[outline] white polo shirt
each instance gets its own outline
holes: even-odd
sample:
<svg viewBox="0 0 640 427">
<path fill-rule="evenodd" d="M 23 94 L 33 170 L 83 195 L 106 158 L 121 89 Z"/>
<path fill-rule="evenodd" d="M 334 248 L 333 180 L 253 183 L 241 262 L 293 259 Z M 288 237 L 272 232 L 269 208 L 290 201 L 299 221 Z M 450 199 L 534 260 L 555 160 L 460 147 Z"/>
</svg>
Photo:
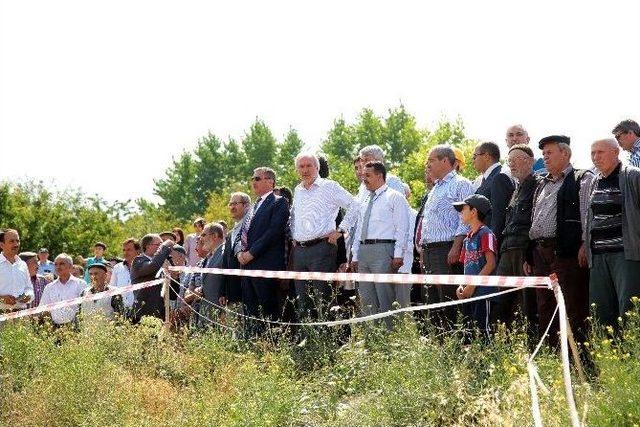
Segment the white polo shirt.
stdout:
<svg viewBox="0 0 640 427">
<path fill-rule="evenodd" d="M 84 281 L 71 275 L 69 279 L 65 284 L 61 282 L 60 278 L 46 286 L 43 292 L 39 306 L 42 306 L 47 304 L 76 298 L 80 296 L 87 285 Z M 65 324 L 73 321 L 79 309 L 78 305 L 55 309 L 50 312 L 52 320 L 57 325 Z"/>
</svg>

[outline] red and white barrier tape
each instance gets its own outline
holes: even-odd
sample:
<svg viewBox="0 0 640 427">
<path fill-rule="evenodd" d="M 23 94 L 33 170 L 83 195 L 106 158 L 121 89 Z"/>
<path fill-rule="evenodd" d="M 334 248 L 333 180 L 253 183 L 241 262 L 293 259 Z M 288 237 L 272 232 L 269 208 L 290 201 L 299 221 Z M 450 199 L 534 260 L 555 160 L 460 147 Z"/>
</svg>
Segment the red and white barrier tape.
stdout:
<svg viewBox="0 0 640 427">
<path fill-rule="evenodd" d="M 85 296 L 43 305 L 27 309 L 7 313 L 0 315 L 0 323 L 10 319 L 14 319 L 37 314 L 75 305 L 78 305 L 86 301 L 93 301 L 125 293 L 160 284 L 163 282 L 163 279 L 158 279 L 154 280 L 133 285 L 129 285 L 121 287 L 115 287 L 106 291 L 94 294 L 90 294 Z"/>
<path fill-rule="evenodd" d="M 551 281 L 550 277 L 506 276 L 487 276 L 453 275 L 402 274 L 354 273 L 334 273 L 312 272 L 280 271 L 212 268 L 174 266 L 169 266 L 168 270 L 192 273 L 204 273 L 250 277 L 273 278 L 291 280 L 345 281 L 373 282 L 382 283 L 407 284 L 420 283 L 440 285 L 467 285 L 501 287 L 511 288 L 516 287 L 524 287 L 551 288 Z"/>
</svg>

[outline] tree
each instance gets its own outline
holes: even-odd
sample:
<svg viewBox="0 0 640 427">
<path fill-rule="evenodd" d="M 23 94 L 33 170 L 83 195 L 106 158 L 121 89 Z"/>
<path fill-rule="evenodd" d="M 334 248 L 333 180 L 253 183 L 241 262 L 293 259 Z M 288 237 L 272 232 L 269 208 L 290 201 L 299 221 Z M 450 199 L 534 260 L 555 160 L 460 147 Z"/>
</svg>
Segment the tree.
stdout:
<svg viewBox="0 0 640 427">
<path fill-rule="evenodd" d="M 175 218 L 185 221 L 190 219 L 197 212 L 201 212 L 204 207 L 204 201 L 200 194 L 197 194 L 198 172 L 198 162 L 194 159 L 194 155 L 188 152 L 183 152 L 178 160 L 173 159 L 173 164 L 166 172 L 166 177 L 154 181 L 155 187 L 153 193 L 162 198 L 164 202 L 163 208 L 172 213 Z"/>
<path fill-rule="evenodd" d="M 385 121 L 384 126 L 384 137 L 388 150 L 386 154 L 385 160 L 388 165 L 393 168 L 404 162 L 409 155 L 419 149 L 426 135 L 417 128 L 415 117 L 407 113 L 402 103 L 398 108 L 389 111 L 389 115 Z"/>
<path fill-rule="evenodd" d="M 355 136 L 356 146 L 358 150 L 369 145 L 379 145 L 385 152 L 385 153 L 389 151 L 389 147 L 384 138 L 385 134 L 384 126 L 380 118 L 369 108 L 364 108 L 360 114 L 356 123 L 353 128 L 354 138 Z"/>
<path fill-rule="evenodd" d="M 255 121 L 251 126 L 249 131 L 242 142 L 242 144 L 247 161 L 245 169 L 245 179 L 249 179 L 250 175 L 256 167 L 273 165 L 276 155 L 276 140 L 267 125 L 257 117 Z"/>
<path fill-rule="evenodd" d="M 342 116 L 334 121 L 332 129 L 328 133 L 327 137 L 323 142 L 320 149 L 326 154 L 330 163 L 343 161 L 347 159 L 351 160 L 355 155 L 357 151 L 354 132 L 352 128 L 346 122 Z"/>
<path fill-rule="evenodd" d="M 301 151 L 303 144 L 296 130 L 292 128 L 290 128 L 283 142 L 278 145 L 275 168 L 277 175 L 278 185 L 283 185 L 293 190 L 299 179 L 293 163 L 296 155 Z"/>
</svg>

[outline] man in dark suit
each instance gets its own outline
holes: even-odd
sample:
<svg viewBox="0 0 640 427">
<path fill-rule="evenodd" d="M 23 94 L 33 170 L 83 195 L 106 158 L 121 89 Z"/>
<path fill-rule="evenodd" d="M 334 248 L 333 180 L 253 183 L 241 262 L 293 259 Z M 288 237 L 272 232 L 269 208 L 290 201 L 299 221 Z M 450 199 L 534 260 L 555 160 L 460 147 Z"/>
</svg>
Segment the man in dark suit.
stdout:
<svg viewBox="0 0 640 427">
<path fill-rule="evenodd" d="M 217 223 L 210 223 L 205 225 L 200 236 L 203 247 L 207 252 L 205 268 L 222 268 L 223 264 L 224 234 L 223 227 Z M 215 310 L 214 304 L 218 304 L 222 296 L 223 279 L 223 275 L 207 273 L 202 276 L 202 294 L 203 298 L 200 305 L 200 325 L 206 326 L 210 323 L 205 318 L 211 318 Z"/>
<path fill-rule="evenodd" d="M 141 248 L 143 253 L 137 256 L 133 261 L 130 272 L 131 283 L 135 284 L 153 280 L 157 278 L 158 271 L 162 268 L 164 262 L 170 255 L 174 242 L 170 240 L 163 241 L 158 234 L 147 234 L 140 240 Z M 153 316 L 162 319 L 165 317 L 164 302 L 160 294 L 162 286 L 157 285 L 137 290 L 134 293 L 136 300 L 134 307 L 134 323 L 138 323 L 143 316 Z"/>
<path fill-rule="evenodd" d="M 485 221 L 486 225 L 491 229 L 498 240 L 501 240 L 503 231 L 505 226 L 506 210 L 515 187 L 515 185 L 511 177 L 504 173 L 500 164 L 500 150 L 497 144 L 493 142 L 483 142 L 477 146 L 473 155 L 473 163 L 474 167 L 482 176 L 480 185 L 476 191 L 477 194 L 484 195 L 491 203 L 492 208 Z"/>
<path fill-rule="evenodd" d="M 287 226 L 289 215 L 288 203 L 283 197 L 273 195 L 276 176 L 271 168 L 261 167 L 254 170 L 252 178 L 252 189 L 257 198 L 253 206 L 250 210 L 241 231 L 241 251 L 237 254 L 237 258 L 242 268 L 256 270 L 284 270 L 285 231 Z M 242 277 L 242 298 L 246 315 L 274 319 L 278 318 L 277 307 L 277 280 L 253 277 Z M 257 325 L 261 330 L 263 325 Z"/>
<path fill-rule="evenodd" d="M 240 264 L 236 256 L 241 250 L 241 232 L 243 224 L 251 207 L 250 197 L 246 194 L 242 192 L 236 192 L 231 194 L 228 205 L 231 216 L 235 221 L 235 225 L 228 233 L 225 239 L 223 261 L 223 268 L 230 269 L 240 269 Z M 222 298 L 221 304 L 242 302 L 242 295 L 241 280 L 240 276 L 230 275 L 223 275 Z"/>
</svg>

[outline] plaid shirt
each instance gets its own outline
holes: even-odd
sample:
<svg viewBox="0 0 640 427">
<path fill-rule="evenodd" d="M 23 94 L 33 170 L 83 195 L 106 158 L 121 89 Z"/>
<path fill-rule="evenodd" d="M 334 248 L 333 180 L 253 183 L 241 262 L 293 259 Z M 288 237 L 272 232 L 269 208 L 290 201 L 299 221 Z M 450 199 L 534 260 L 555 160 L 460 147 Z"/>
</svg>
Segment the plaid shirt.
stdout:
<svg viewBox="0 0 640 427">
<path fill-rule="evenodd" d="M 30 307 L 36 307 L 39 303 L 44 289 L 46 285 L 51 282 L 45 277 L 40 275 L 36 275 L 31 277 L 31 282 L 33 286 L 34 294 L 34 300 L 30 303 Z"/>
</svg>

